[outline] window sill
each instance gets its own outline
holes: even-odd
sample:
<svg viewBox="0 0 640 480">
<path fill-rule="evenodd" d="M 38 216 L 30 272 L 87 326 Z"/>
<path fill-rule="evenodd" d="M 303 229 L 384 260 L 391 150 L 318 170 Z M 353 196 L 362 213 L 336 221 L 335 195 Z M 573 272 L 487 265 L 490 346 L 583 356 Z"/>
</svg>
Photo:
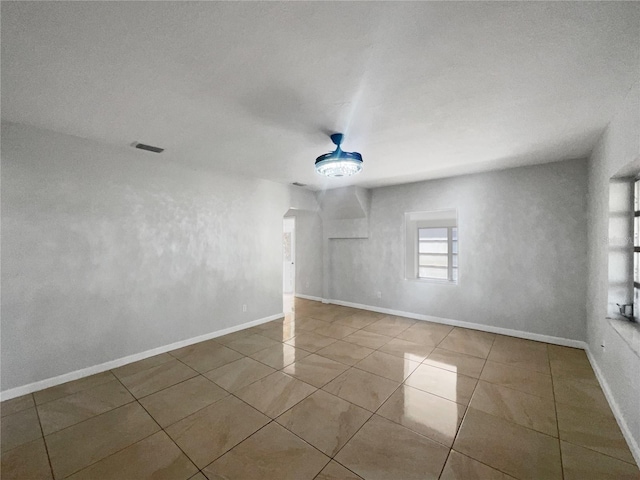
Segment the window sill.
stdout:
<svg viewBox="0 0 640 480">
<path fill-rule="evenodd" d="M 421 278 L 405 278 L 405 281 L 409 281 L 412 282 L 429 284 L 446 285 L 457 286 L 458 282 L 454 281 L 444 280 L 433 279 Z"/>
<path fill-rule="evenodd" d="M 628 320 L 621 317 L 607 317 L 607 320 L 612 327 L 622 338 L 628 345 L 635 354 L 636 356 L 640 357 L 640 323 L 636 322 L 631 322 Z"/>
</svg>

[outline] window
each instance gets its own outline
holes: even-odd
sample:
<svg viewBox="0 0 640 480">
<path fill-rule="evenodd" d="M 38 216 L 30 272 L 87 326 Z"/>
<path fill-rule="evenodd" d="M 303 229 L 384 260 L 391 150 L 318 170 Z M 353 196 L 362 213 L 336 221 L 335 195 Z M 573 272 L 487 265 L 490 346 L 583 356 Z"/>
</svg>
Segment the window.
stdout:
<svg viewBox="0 0 640 480">
<path fill-rule="evenodd" d="M 640 179 L 636 178 L 633 191 L 634 195 L 633 208 L 634 213 L 633 226 L 633 309 L 630 313 L 633 320 L 637 321 L 640 312 L 639 308 L 640 294 Z"/>
<path fill-rule="evenodd" d="M 620 176 L 611 178 L 609 182 L 608 224 L 608 314 L 614 318 L 625 317 L 629 320 L 633 320 L 638 314 L 638 301 L 640 282 L 640 183 L 640 177 Z"/>
<path fill-rule="evenodd" d="M 457 282 L 458 275 L 457 248 L 457 227 L 436 228 L 430 227 L 417 228 L 418 240 L 418 270 L 417 277 L 421 279 L 437 279 Z"/>
<path fill-rule="evenodd" d="M 456 210 L 443 210 L 430 212 L 411 212 L 405 214 L 406 234 L 406 279 L 435 281 L 454 283 L 458 283 L 458 237 L 457 214 Z"/>
</svg>

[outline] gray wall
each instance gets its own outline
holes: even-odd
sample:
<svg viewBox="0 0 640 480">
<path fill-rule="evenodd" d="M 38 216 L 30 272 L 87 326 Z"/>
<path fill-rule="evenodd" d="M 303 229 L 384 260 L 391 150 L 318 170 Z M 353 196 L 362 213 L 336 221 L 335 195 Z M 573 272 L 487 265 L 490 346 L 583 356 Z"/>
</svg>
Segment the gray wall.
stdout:
<svg viewBox="0 0 640 480">
<path fill-rule="evenodd" d="M 260 180 L 197 171 L 173 163 L 165 157 L 131 149 L 114 148 L 78 138 L 14 124 L 2 124 L 2 277 L 1 338 L 2 391 L 282 312 L 282 217 L 290 207 L 306 208 L 316 204 L 312 193 L 294 192 L 287 186 Z M 242 304 L 248 304 L 248 312 L 242 313 Z"/>
<path fill-rule="evenodd" d="M 609 180 L 628 164 L 640 158 L 640 82 L 629 93 L 622 108 L 610 123 L 593 152 L 589 165 L 589 249 L 588 258 L 589 273 L 587 315 L 587 338 L 590 351 L 612 394 L 628 431 L 636 445 L 631 445 L 635 451 L 636 459 L 640 462 L 640 357 L 631 349 L 629 344 L 617 333 L 606 318 L 608 313 L 607 304 L 608 300 L 609 206 Z M 603 342 L 607 346 L 604 350 L 600 347 Z"/>
<path fill-rule="evenodd" d="M 286 216 L 295 217 L 296 253 L 296 278 L 295 293 L 320 298 L 322 297 L 323 252 L 323 222 L 316 211 L 292 210 Z"/>
<path fill-rule="evenodd" d="M 586 213 L 587 165 L 583 159 L 376 189 L 372 190 L 368 239 L 330 239 L 330 298 L 345 301 L 576 340 L 585 340 L 586 266 L 587 236 Z M 460 279 L 458 286 L 405 280 L 404 212 L 457 208 L 459 221 Z"/>
</svg>

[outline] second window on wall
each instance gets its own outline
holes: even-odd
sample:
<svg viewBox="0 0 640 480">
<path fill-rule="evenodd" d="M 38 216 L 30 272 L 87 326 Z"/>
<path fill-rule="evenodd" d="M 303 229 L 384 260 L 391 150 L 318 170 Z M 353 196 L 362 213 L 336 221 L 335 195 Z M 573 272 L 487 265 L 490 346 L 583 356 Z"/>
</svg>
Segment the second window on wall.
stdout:
<svg viewBox="0 0 640 480">
<path fill-rule="evenodd" d="M 458 283 L 458 236 L 457 213 L 455 209 L 426 212 L 410 212 L 405 214 L 406 238 L 406 278 L 411 279 L 453 283 Z"/>
<path fill-rule="evenodd" d="M 418 240 L 418 272 L 417 277 L 421 279 L 436 279 L 457 282 L 458 276 L 458 270 L 457 227 L 424 227 L 417 228 Z"/>
</svg>

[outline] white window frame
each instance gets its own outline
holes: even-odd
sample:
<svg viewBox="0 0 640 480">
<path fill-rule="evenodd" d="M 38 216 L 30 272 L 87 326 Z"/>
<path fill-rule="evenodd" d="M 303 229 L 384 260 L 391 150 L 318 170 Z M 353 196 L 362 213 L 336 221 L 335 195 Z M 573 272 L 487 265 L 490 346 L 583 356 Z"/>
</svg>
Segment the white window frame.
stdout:
<svg viewBox="0 0 640 480">
<path fill-rule="evenodd" d="M 457 285 L 460 281 L 460 230 L 458 224 L 457 209 L 447 209 L 443 210 L 416 212 L 409 212 L 405 213 L 405 246 L 406 250 L 405 259 L 405 279 L 413 281 L 432 283 L 441 283 L 453 285 Z M 447 279 L 419 276 L 419 228 L 447 228 L 448 234 L 448 266 Z M 452 233 L 452 228 L 457 228 L 457 241 L 458 251 L 456 254 L 458 258 L 458 276 L 457 280 L 453 280 L 453 262 Z"/>
<path fill-rule="evenodd" d="M 626 316 L 627 319 L 635 322 L 639 322 L 640 308 L 640 266 L 636 259 L 640 254 L 640 232 L 638 226 L 638 219 L 640 216 L 640 174 L 633 178 L 632 190 L 633 196 L 632 204 L 633 220 L 632 232 L 633 244 L 633 250 L 631 262 L 633 275 L 632 294 L 632 312 L 630 316 Z"/>
<path fill-rule="evenodd" d="M 453 230 L 458 228 L 457 226 L 437 227 L 428 226 L 426 227 L 418 225 L 415 231 L 417 237 L 416 268 L 416 278 L 419 280 L 428 280 L 445 281 L 453 283 L 457 282 L 453 276 L 454 265 L 453 264 L 453 257 L 459 253 L 453 251 Z M 420 257 L 421 255 L 419 246 L 421 242 L 420 237 L 420 230 L 430 228 L 446 229 L 447 233 L 447 253 L 442 254 L 436 253 L 431 253 L 428 255 L 447 256 L 447 267 L 443 267 L 433 265 L 427 266 L 430 268 L 435 268 L 444 270 L 446 268 L 447 272 L 447 279 L 437 278 L 439 277 L 420 276 Z"/>
</svg>

